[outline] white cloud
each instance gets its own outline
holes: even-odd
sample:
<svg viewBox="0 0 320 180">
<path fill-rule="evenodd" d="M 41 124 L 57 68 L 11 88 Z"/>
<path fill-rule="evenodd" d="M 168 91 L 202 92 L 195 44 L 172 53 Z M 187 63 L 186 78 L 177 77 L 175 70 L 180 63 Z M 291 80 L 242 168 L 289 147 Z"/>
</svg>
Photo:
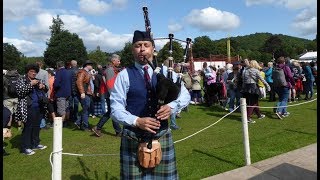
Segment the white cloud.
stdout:
<svg viewBox="0 0 320 180">
<path fill-rule="evenodd" d="M 169 32 L 173 33 L 176 32 L 183 30 L 183 26 L 181 24 L 172 22 L 171 24 L 170 22 L 168 26 Z"/>
<path fill-rule="evenodd" d="M 270 4 L 274 2 L 276 0 L 246 0 L 246 5 L 249 6 L 263 4 Z"/>
<path fill-rule="evenodd" d="M 101 15 L 111 10 L 111 5 L 103 1 L 95 0 L 80 0 L 78 3 L 80 11 L 91 15 Z"/>
<path fill-rule="evenodd" d="M 33 43 L 34 42 L 18 39 L 12 39 L 4 37 L 3 40 L 4 43 L 7 43 L 12 44 L 22 53 L 26 56 L 39 56 L 43 54 L 44 50 L 44 48 L 40 46 Z"/>
<path fill-rule="evenodd" d="M 88 50 L 92 50 L 94 49 L 99 45 L 102 51 L 103 50 L 109 52 L 120 50 L 124 47 L 124 44 L 132 39 L 132 34 L 115 34 L 99 26 L 94 25 L 89 23 L 85 18 L 73 15 L 62 15 L 60 16 L 64 24 L 66 29 L 73 33 L 76 33 L 83 39 L 84 43 Z"/>
<path fill-rule="evenodd" d="M 127 0 L 113 0 L 112 2 L 112 6 L 113 4 L 116 8 L 120 8 L 121 9 L 126 7 L 128 2 Z"/>
<path fill-rule="evenodd" d="M 297 15 L 294 21 L 291 25 L 293 29 L 294 30 L 298 32 L 302 35 L 305 36 L 315 34 L 317 33 L 317 15 L 316 8 L 311 8 L 313 9 L 307 8 L 309 9 L 305 9 Z"/>
<path fill-rule="evenodd" d="M 170 41 L 167 39 L 158 39 L 160 40 L 155 40 L 155 46 L 157 51 L 159 52 L 159 50 L 163 48 L 165 44 L 166 44 Z"/>
<path fill-rule="evenodd" d="M 232 13 L 218 10 L 212 7 L 207 7 L 209 8 L 201 9 L 202 10 L 195 9 L 190 12 L 185 18 L 186 22 L 195 28 L 199 28 L 202 31 L 219 31 L 219 30 L 223 31 L 227 30 L 231 30 L 238 27 L 240 24 L 240 20 L 238 16 Z"/>
<path fill-rule="evenodd" d="M 267 4 L 276 5 L 274 6 L 280 5 L 285 7 L 289 9 L 302 9 L 308 7 L 316 7 L 317 3 L 317 0 L 246 0 L 246 4 L 247 6 L 258 5 Z"/>
<path fill-rule="evenodd" d="M 59 16 L 64 23 L 64 29 L 68 30 L 72 33 L 76 33 L 83 40 L 84 44 L 88 50 L 94 50 L 99 45 L 102 51 L 111 52 L 123 49 L 125 43 L 132 40 L 132 34 L 117 34 L 113 33 L 102 27 L 91 24 L 84 18 L 80 16 L 76 15 L 61 15 Z M 50 37 L 51 33 L 49 28 L 52 24 L 52 18 L 55 17 L 56 19 L 56 15 L 48 13 L 42 13 L 37 16 L 35 24 L 31 24 L 30 26 L 23 26 L 19 29 L 24 38 L 30 41 L 41 41 L 44 45 Z M 40 56 L 43 52 L 39 54 Z"/>
<path fill-rule="evenodd" d="M 48 13 L 41 13 L 36 16 L 36 24 L 33 24 L 29 26 L 21 26 L 19 29 L 19 30 L 23 37 L 24 38 L 31 41 L 41 41 L 46 42 L 50 37 L 50 30 L 49 28 L 52 24 L 52 18 L 56 16 L 53 15 Z"/>
<path fill-rule="evenodd" d="M 301 9 L 309 7 L 316 7 L 317 5 L 317 0 L 282 0 L 282 2 L 284 5 L 286 7 L 290 9 Z"/>
<path fill-rule="evenodd" d="M 41 11 L 40 7 L 41 5 L 40 0 L 28 0 L 27 2 L 24 0 L 4 0 L 3 2 L 4 18 L 3 16 L 4 21 L 15 21 L 22 20 L 24 17 L 34 15 Z"/>
<path fill-rule="evenodd" d="M 291 24 L 291 27 L 301 35 L 305 36 L 309 35 L 313 35 L 316 34 L 317 30 L 317 0 L 246 0 L 246 4 L 247 6 L 263 4 L 269 4 L 277 6 L 279 5 L 292 10 L 301 10 L 294 20 Z"/>
</svg>

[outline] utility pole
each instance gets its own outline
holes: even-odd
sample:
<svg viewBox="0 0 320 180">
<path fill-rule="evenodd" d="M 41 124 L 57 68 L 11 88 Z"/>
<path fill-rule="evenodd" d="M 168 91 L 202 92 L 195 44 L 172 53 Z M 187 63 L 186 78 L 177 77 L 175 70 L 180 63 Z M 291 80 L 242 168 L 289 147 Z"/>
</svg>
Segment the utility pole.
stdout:
<svg viewBox="0 0 320 180">
<path fill-rule="evenodd" d="M 227 59 L 228 62 L 226 63 L 231 63 L 231 59 L 230 46 L 230 37 L 228 34 L 227 43 L 227 55 L 228 61 Z"/>
</svg>

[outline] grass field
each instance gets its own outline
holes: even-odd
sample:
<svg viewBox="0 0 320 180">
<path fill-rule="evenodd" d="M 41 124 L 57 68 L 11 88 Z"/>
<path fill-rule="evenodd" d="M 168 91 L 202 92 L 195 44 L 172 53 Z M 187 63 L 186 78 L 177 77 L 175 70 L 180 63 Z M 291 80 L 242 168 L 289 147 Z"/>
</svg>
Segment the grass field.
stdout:
<svg viewBox="0 0 320 180">
<path fill-rule="evenodd" d="M 200 179 L 237 168 L 245 166 L 244 152 L 242 130 L 241 114 L 234 112 L 215 125 L 188 139 L 175 143 L 177 163 L 180 179 Z M 317 101 L 312 102 L 288 108 L 290 116 L 281 120 L 277 119 L 271 109 L 261 109 L 262 113 L 267 117 L 259 121 L 254 115 L 255 124 L 249 124 L 250 147 L 251 155 L 251 162 L 254 163 L 289 151 L 309 145 L 317 141 Z M 110 121 L 105 124 L 103 131 L 104 135 L 98 138 L 87 132 L 80 131 L 73 128 L 63 128 L 63 153 L 71 153 L 84 154 L 89 156 L 77 156 L 63 155 L 62 172 L 62 179 L 81 180 L 94 179 L 119 179 L 119 156 L 120 138 L 114 136 L 114 132 Z M 42 180 L 51 179 L 51 167 L 49 162 L 49 158 L 52 148 L 53 129 L 45 130 L 40 131 L 41 144 L 49 146 L 44 150 L 38 150 L 35 155 L 29 156 L 19 153 L 19 148 L 21 133 L 17 131 L 17 128 L 13 127 L 14 136 L 10 139 L 5 140 L 6 150 L 11 155 L 3 157 L 3 178 L 6 180 L 16 180 L 23 179 Z M 201 105 L 189 105 L 189 112 L 182 112 L 182 118 L 177 119 L 177 123 L 182 129 L 173 132 L 174 142 L 182 139 L 200 130 L 209 126 L 221 118 L 227 112 L 217 105 L 209 108 Z M 262 100 L 259 106 L 273 106 L 276 104 Z M 90 118 L 90 123 L 93 127 L 98 122 L 98 118 L 94 119 Z M 109 154 L 109 156 L 90 156 L 94 154 Z M 307 102 L 303 100 L 296 103 L 290 103 L 289 105 L 305 102 Z"/>
</svg>

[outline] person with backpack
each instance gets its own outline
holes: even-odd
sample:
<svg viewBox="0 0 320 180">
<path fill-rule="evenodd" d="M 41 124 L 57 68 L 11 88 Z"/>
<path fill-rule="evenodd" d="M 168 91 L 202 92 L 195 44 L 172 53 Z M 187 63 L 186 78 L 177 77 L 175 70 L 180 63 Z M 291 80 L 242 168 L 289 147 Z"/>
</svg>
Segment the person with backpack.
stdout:
<svg viewBox="0 0 320 180">
<path fill-rule="evenodd" d="M 250 60 L 245 59 L 244 61 L 246 65 L 245 69 L 243 70 L 242 79 L 242 86 L 241 91 L 243 95 L 243 96 L 246 100 L 246 102 L 249 107 L 247 107 L 247 117 L 248 123 L 255 123 L 255 122 L 251 117 L 254 112 L 257 116 L 259 120 L 265 118 L 265 115 L 261 113 L 259 106 L 259 96 L 260 92 L 258 84 L 258 80 L 260 80 L 265 86 L 267 91 L 270 91 L 270 87 L 269 85 L 264 79 L 261 75 L 260 70 L 259 72 L 260 67 L 256 60 Z"/>
<path fill-rule="evenodd" d="M 8 123 L 8 127 L 10 130 L 13 119 L 13 114 L 15 114 L 17 108 L 18 102 L 18 96 L 17 92 L 16 85 L 20 76 L 17 70 L 9 70 L 3 77 L 3 99 L 3 105 L 11 112 L 10 119 Z M 19 121 L 18 125 L 18 129 L 22 128 L 21 127 L 21 123 Z"/>
<path fill-rule="evenodd" d="M 112 55 L 110 58 L 111 63 L 105 71 L 103 76 L 103 80 L 107 87 L 108 91 L 106 95 L 106 100 L 108 108 L 107 112 L 102 116 L 96 126 L 92 128 L 92 130 L 95 134 L 98 138 L 99 137 L 102 135 L 101 130 L 104 125 L 110 118 L 111 109 L 110 100 L 110 90 L 113 88 L 115 80 L 118 74 L 119 73 L 118 68 L 119 67 L 121 62 L 121 58 L 120 56 L 116 54 L 112 54 Z M 115 135 L 117 136 L 121 136 L 122 132 L 122 129 L 119 123 L 112 120 L 113 127 L 115 131 Z"/>
<path fill-rule="evenodd" d="M 287 106 L 289 95 L 289 91 L 295 84 L 295 82 L 290 67 L 285 64 L 285 58 L 281 56 L 276 61 L 276 65 L 273 69 L 272 75 L 274 88 L 279 98 L 279 100 L 277 104 L 277 107 L 275 112 L 278 118 L 281 119 L 285 117 L 289 116 L 290 112 L 287 112 Z"/>
</svg>

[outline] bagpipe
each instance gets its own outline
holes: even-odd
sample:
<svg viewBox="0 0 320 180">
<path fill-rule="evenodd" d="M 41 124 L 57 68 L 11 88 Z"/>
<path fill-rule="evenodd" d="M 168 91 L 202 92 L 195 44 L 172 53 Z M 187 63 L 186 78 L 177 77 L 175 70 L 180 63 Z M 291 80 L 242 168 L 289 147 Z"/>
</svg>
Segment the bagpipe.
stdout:
<svg viewBox="0 0 320 180">
<path fill-rule="evenodd" d="M 154 71 L 157 77 L 156 94 L 158 101 L 158 108 L 163 105 L 169 103 L 177 98 L 179 94 L 181 89 L 181 85 L 183 66 L 181 67 L 180 72 L 179 74 L 178 72 L 178 78 L 176 82 L 174 82 L 172 78 L 173 78 L 172 73 L 173 75 L 173 65 L 174 63 L 172 55 L 173 49 L 173 40 L 179 40 L 174 38 L 174 35 L 170 33 L 167 39 L 169 39 L 169 52 L 170 56 L 168 57 L 169 61 L 168 69 L 167 73 L 168 73 L 166 78 L 161 72 L 160 74 L 161 67 L 158 66 L 157 55 L 157 53 L 152 32 L 151 31 L 151 26 L 148 14 L 148 8 L 143 6 L 143 10 L 145 23 L 146 32 L 149 33 L 152 40 L 152 44 L 154 48 L 153 61 L 154 62 L 149 62 L 151 61 L 147 60 L 148 63 Z M 186 47 L 183 58 L 184 58 L 184 63 L 186 63 L 187 55 L 189 46 L 191 42 L 191 38 L 187 38 L 186 41 Z"/>
<path fill-rule="evenodd" d="M 158 100 L 157 105 L 157 111 L 163 105 L 171 102 L 177 99 L 178 96 L 181 90 L 181 78 L 180 76 L 180 80 L 175 82 L 174 84 L 173 77 L 173 59 L 172 55 L 173 49 L 172 45 L 173 41 L 173 34 L 169 34 L 169 51 L 170 55 L 169 60 L 169 65 L 167 73 L 168 73 L 166 78 L 161 72 L 160 74 L 161 67 L 159 67 L 157 59 L 157 53 L 152 32 L 151 31 L 151 26 L 150 21 L 148 15 L 148 8 L 143 6 L 143 10 L 145 23 L 146 32 L 150 35 L 153 47 L 154 47 L 153 62 L 148 61 L 150 60 L 145 59 L 154 71 L 156 75 L 157 80 L 156 91 L 156 96 Z M 152 147 L 152 137 L 155 135 L 150 135 L 150 137 L 149 141 L 146 148 L 151 149 Z M 190 37 L 187 41 L 187 47 L 189 46 L 188 44 L 189 42 L 190 44 L 191 40 Z M 188 52 L 187 50 L 184 52 Z M 187 54 L 185 54 L 186 58 Z"/>
</svg>

